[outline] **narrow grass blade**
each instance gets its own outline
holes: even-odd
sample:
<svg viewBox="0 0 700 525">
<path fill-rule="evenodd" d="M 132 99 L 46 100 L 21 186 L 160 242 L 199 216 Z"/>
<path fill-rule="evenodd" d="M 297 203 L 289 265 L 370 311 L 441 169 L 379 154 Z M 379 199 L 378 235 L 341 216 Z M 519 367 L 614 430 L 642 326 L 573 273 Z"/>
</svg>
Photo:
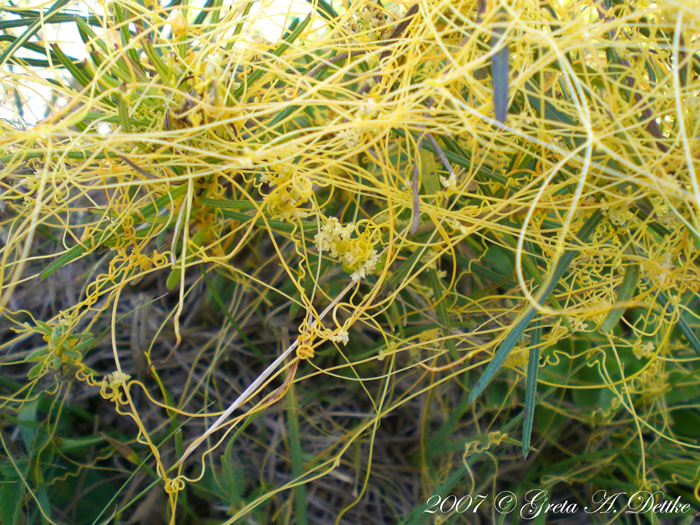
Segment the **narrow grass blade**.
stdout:
<svg viewBox="0 0 700 525">
<path fill-rule="evenodd" d="M 249 210 L 256 209 L 255 204 L 248 200 L 236 200 L 214 199 L 204 197 L 199 199 L 202 204 L 213 207 L 219 209 L 238 209 Z"/>
<path fill-rule="evenodd" d="M 85 253 L 85 248 L 80 245 L 75 245 L 66 252 L 60 257 L 51 263 L 40 275 L 40 280 L 44 279 L 59 269 Z"/>
<path fill-rule="evenodd" d="M 450 143 L 446 142 L 447 148 L 444 153 L 449 162 L 468 169 L 474 169 L 474 162 L 462 153 L 455 150 L 450 147 Z M 507 184 L 508 178 L 498 173 L 486 166 L 480 166 L 477 170 L 477 174 L 480 179 L 487 180 L 493 180 L 503 184 Z M 430 142 L 422 143 L 422 148 L 434 153 L 439 154 Z M 399 136 L 403 138 L 406 136 L 406 132 L 396 127 L 393 131 Z"/>
<path fill-rule="evenodd" d="M 509 353 L 518 341 L 538 311 L 529 303 L 496 352 L 493 358 L 480 377 L 470 395 L 470 403 L 474 402 L 498 371 Z M 563 254 L 548 284 L 535 295 L 538 301 L 549 295 L 560 279 L 575 256 L 577 252 L 572 249 Z M 600 211 L 596 211 L 582 228 L 578 236 L 580 240 L 585 242 L 595 229 L 603 216 Z"/>
<path fill-rule="evenodd" d="M 141 39 L 142 47 L 161 79 L 166 85 L 169 83 L 170 71 L 161 58 L 158 50 L 152 43 L 149 34 L 146 37 Z"/>
<path fill-rule="evenodd" d="M 429 282 L 433 292 L 433 296 L 436 301 L 439 301 L 435 307 L 440 323 L 444 326 L 443 333 L 449 336 L 450 322 L 446 302 L 443 297 L 443 288 L 436 269 L 431 269 L 428 273 Z M 458 360 L 459 357 L 454 340 L 450 336 L 446 340 L 446 344 L 453 359 Z"/>
<path fill-rule="evenodd" d="M 210 13 L 214 14 L 218 13 L 218 9 L 221 5 L 221 0 L 207 0 L 201 9 L 194 21 L 195 26 L 202 24 Z M 212 21 L 215 23 L 218 22 L 218 17 Z"/>
<path fill-rule="evenodd" d="M 428 457 L 438 456 L 441 452 L 441 447 L 455 430 L 459 422 L 469 407 L 468 396 L 464 395 L 460 401 L 450 413 L 449 417 L 437 431 L 433 435 L 429 437 L 426 443 L 426 452 Z"/>
<path fill-rule="evenodd" d="M 302 22 L 297 25 L 293 23 L 290 27 L 290 33 L 284 37 L 283 42 L 274 50 L 272 54 L 277 57 L 280 57 L 301 34 L 304 31 L 311 21 L 311 15 L 308 15 Z M 243 84 L 233 95 L 235 100 L 239 100 L 248 87 L 256 82 L 265 72 L 263 69 L 255 69 Z"/>
<path fill-rule="evenodd" d="M 56 57 L 60 62 L 82 86 L 86 86 L 91 81 L 87 77 L 71 59 L 66 55 L 65 55 L 57 44 L 52 43 L 51 48 Z"/>
<path fill-rule="evenodd" d="M 128 112 L 127 101 L 123 96 L 119 95 L 118 100 L 118 112 L 120 124 L 123 132 L 127 133 L 131 133 L 131 123 Z"/>
<path fill-rule="evenodd" d="M 41 12 L 36 10 L 14 9 L 4 6 L 0 6 L 0 13 L 12 13 L 20 16 L 23 18 L 8 20 L 0 20 L 0 30 L 4 30 L 12 28 L 29 26 L 38 20 L 43 18 L 45 24 L 49 23 L 52 24 L 73 23 L 78 16 L 73 13 L 55 13 L 49 21 Z M 103 27 L 103 20 L 95 16 L 79 16 L 89 24 L 98 27 Z"/>
<path fill-rule="evenodd" d="M 293 382 L 289 388 L 286 398 L 288 411 L 289 440 L 290 452 L 292 467 L 292 474 L 295 479 L 301 479 L 304 473 L 301 443 L 300 438 L 297 399 L 295 393 L 295 386 Z M 299 484 L 293 488 L 294 494 L 295 516 L 297 525 L 308 525 L 306 488 L 304 484 Z"/>
<path fill-rule="evenodd" d="M 524 458 L 527 458 L 529 452 L 531 440 L 531 435 L 536 404 L 536 398 L 537 380 L 539 368 L 540 347 L 541 341 L 542 328 L 538 324 L 531 333 L 531 347 L 529 355 L 528 367 L 526 384 L 525 403 L 523 419 L 522 451 Z"/>
<path fill-rule="evenodd" d="M 442 188 L 440 182 L 437 168 L 433 153 L 422 150 L 423 142 L 421 139 L 420 150 L 419 149 L 421 168 L 420 173 L 423 192 L 425 195 L 434 196 L 438 194 Z"/>
<path fill-rule="evenodd" d="M 640 277 L 640 265 L 635 263 L 628 266 L 627 267 L 623 281 L 619 289 L 616 302 L 620 303 L 628 301 L 634 296 Z M 626 309 L 625 306 L 611 310 L 599 328 L 603 332 L 610 332 L 618 323 Z"/>
<path fill-rule="evenodd" d="M 315 6 L 320 16 L 328 20 L 332 20 L 338 18 L 338 14 L 337 13 L 332 6 L 332 5 L 324 0 L 306 0 L 310 3 Z"/>
<path fill-rule="evenodd" d="M 421 250 L 416 250 L 396 269 L 386 282 L 386 286 L 390 289 L 400 285 L 403 280 L 414 267 L 419 264 L 419 259 L 423 256 L 424 252 Z"/>
<path fill-rule="evenodd" d="M 505 123 L 508 110 L 509 72 L 509 49 L 507 43 L 504 42 L 501 49 L 494 54 L 491 59 L 492 86 L 493 92 L 493 100 L 495 116 L 496 120 L 502 123 Z M 496 48 L 504 33 L 504 27 L 498 27 L 493 30 L 493 35 L 491 41 L 491 46 Z"/>
<path fill-rule="evenodd" d="M 39 54 L 45 57 L 46 53 L 46 49 L 44 46 L 31 42 L 26 42 L 21 47 L 25 49 Z M 17 37 L 10 35 L 4 35 L 0 35 L 0 42 L 8 42 L 11 44 L 17 40 Z M 19 63 L 31 60 L 25 57 L 12 57 L 9 59 L 11 63 Z M 77 59 L 69 56 L 68 59 L 75 64 L 81 62 Z M 59 61 L 55 53 L 50 53 L 52 60 L 56 62 Z M 41 61 L 46 63 L 45 67 L 49 67 L 48 61 Z M 32 60 L 37 61 L 37 58 Z"/>
<path fill-rule="evenodd" d="M 315 222 L 305 221 L 300 221 L 297 223 L 289 223 L 271 219 L 266 221 L 262 218 L 255 219 L 255 224 L 259 226 L 268 226 L 273 229 L 286 232 L 291 232 L 298 228 L 299 223 L 304 230 L 317 230 L 318 226 Z M 224 217 L 230 218 L 244 222 L 250 221 L 253 217 L 244 213 L 234 211 L 230 209 L 220 209 L 221 213 Z"/>
<path fill-rule="evenodd" d="M 40 275 L 40 279 L 43 280 L 60 268 L 86 253 L 87 249 L 82 245 L 75 245 L 48 266 Z M 145 218 L 150 216 L 167 203 L 181 195 L 186 191 L 186 185 L 181 185 L 174 188 L 168 193 L 157 198 L 154 202 L 143 207 L 138 214 L 133 214 L 135 219 L 139 215 Z M 112 236 L 104 238 L 103 243 L 107 243 Z"/>
<path fill-rule="evenodd" d="M 687 320 L 685 311 L 682 311 L 677 322 L 678 326 L 688 341 L 693 350 L 700 355 L 700 341 Z M 661 305 L 665 312 L 670 313 L 672 310 L 673 306 L 669 301 L 668 297 L 663 292 L 659 291 L 656 296 L 657 302 Z"/>
<path fill-rule="evenodd" d="M 537 312 L 537 310 L 530 305 L 521 316 L 519 321 L 513 327 L 501 345 L 475 385 L 470 395 L 470 404 L 474 402 L 484 389 L 490 382 L 496 374 L 512 349 L 518 341 Z"/>
<path fill-rule="evenodd" d="M 212 297 L 221 311 L 223 312 L 229 322 L 241 339 L 251 350 L 257 354 L 259 358 L 264 359 L 265 357 L 264 353 L 253 343 L 243 331 L 240 325 L 231 315 L 211 280 L 208 275 L 208 272 L 202 268 L 202 273 L 208 289 Z"/>
<path fill-rule="evenodd" d="M 114 13 L 118 23 L 119 21 L 119 29 L 121 36 L 123 46 L 127 47 L 131 40 L 131 34 L 128 28 L 128 24 L 120 5 L 118 3 L 114 3 Z M 133 47 L 128 47 L 128 48 L 127 53 L 134 66 L 137 68 L 140 76 L 144 73 L 141 67 L 140 60 L 136 51 Z"/>
<path fill-rule="evenodd" d="M 458 468 L 440 485 L 433 490 L 433 495 L 437 495 L 443 498 L 452 492 L 452 489 L 466 476 L 470 473 L 465 466 L 460 464 Z M 403 520 L 399 523 L 402 525 L 413 525 L 429 523 L 426 513 L 429 508 L 427 501 L 414 508 L 412 512 Z M 466 459 L 466 465 L 470 467 L 476 460 L 476 455 L 472 455 Z"/>
<path fill-rule="evenodd" d="M 44 16 L 35 20 L 23 33 L 0 54 L 0 66 L 4 65 L 8 58 L 14 54 L 16 50 L 23 46 L 31 38 L 47 23 L 57 14 L 59 10 L 69 3 L 70 0 L 57 0 L 46 12 Z"/>
<path fill-rule="evenodd" d="M 87 46 L 89 42 L 93 42 L 99 46 L 103 53 L 108 54 L 109 50 L 106 44 L 102 40 L 98 38 L 96 34 L 85 20 L 81 17 L 75 17 L 75 22 L 80 36 L 82 40 Z"/>
</svg>

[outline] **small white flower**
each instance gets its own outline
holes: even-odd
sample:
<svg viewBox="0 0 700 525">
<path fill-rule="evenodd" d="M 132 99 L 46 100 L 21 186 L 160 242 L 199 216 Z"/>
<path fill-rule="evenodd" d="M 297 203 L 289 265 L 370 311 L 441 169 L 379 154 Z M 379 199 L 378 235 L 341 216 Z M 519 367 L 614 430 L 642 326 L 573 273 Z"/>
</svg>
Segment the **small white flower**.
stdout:
<svg viewBox="0 0 700 525">
<path fill-rule="evenodd" d="M 379 110 L 378 104 L 376 103 L 375 99 L 370 97 L 363 103 L 360 106 L 357 113 L 359 117 L 365 119 L 369 119 L 374 118 L 377 114 Z"/>
<path fill-rule="evenodd" d="M 445 189 L 450 189 L 455 190 L 457 186 L 457 180 L 456 175 L 457 174 L 453 173 L 449 176 L 449 178 L 442 176 L 439 177 L 442 185 Z"/>
<path fill-rule="evenodd" d="M 338 333 L 330 338 L 331 341 L 337 343 L 341 343 L 346 346 L 349 341 L 349 336 L 348 332 L 344 329 L 340 329 Z"/>
<path fill-rule="evenodd" d="M 358 147 L 361 142 L 361 138 L 360 134 L 355 128 L 351 127 L 351 128 L 340 130 L 342 131 L 337 132 L 337 137 L 342 141 L 347 149 L 354 149 Z"/>
<path fill-rule="evenodd" d="M 320 252 L 325 251 L 330 251 L 333 257 L 337 257 L 337 251 L 334 245 L 341 240 L 348 240 L 352 234 L 355 228 L 355 225 L 351 223 L 345 226 L 342 226 L 336 217 L 331 217 L 321 230 L 314 238 L 316 247 Z"/>
<path fill-rule="evenodd" d="M 131 376 L 122 372 L 114 371 L 107 376 L 106 380 L 110 387 L 115 388 L 121 386 L 122 382 L 127 383 L 131 378 Z"/>
<path fill-rule="evenodd" d="M 379 256 L 376 251 L 377 250 L 372 250 L 369 257 L 361 267 L 351 274 L 351 279 L 356 282 L 365 277 L 369 274 L 373 273 L 379 260 Z"/>
</svg>

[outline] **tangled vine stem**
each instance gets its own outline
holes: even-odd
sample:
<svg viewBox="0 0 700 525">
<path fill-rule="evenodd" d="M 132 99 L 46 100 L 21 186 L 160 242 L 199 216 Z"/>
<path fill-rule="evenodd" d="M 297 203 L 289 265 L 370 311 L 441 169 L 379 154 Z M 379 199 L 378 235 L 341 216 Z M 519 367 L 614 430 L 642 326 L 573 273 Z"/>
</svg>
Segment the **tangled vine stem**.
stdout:
<svg viewBox="0 0 700 525">
<path fill-rule="evenodd" d="M 386 521 L 418 521 L 422 510 L 404 495 L 426 492 L 446 470 L 518 492 L 504 473 L 522 473 L 519 456 L 538 449 L 529 472 L 557 472 L 557 479 L 580 480 L 580 473 L 652 489 L 675 483 L 680 494 L 699 494 L 696 419 L 698 405 L 700 193 L 696 152 L 700 149 L 700 14 L 690 3 L 592 0 L 545 2 L 488 0 L 311 2 L 298 12 L 271 13 L 267 2 L 172 2 L 117 0 L 87 13 L 62 0 L 31 9 L 22 2 L 0 6 L 0 168 L 0 402 L 3 475 L 2 501 L 37 501 L 46 518 L 76 493 L 75 510 L 93 494 L 69 484 L 89 471 L 90 486 L 108 486 L 107 469 L 122 483 L 163 482 L 172 520 L 193 510 L 180 494 L 196 485 L 212 507 L 260 521 L 295 509 L 303 525 L 306 486 L 312 487 L 322 523 L 341 518 L 360 523 L 371 502 L 391 500 Z M 130 512 L 142 491 L 130 486 L 100 504 Z M 331 472 L 355 491 L 329 491 L 323 478 Z M 215 431 L 235 427 L 225 447 L 207 443 Z M 71 48 L 54 35 L 67 26 L 81 39 Z M 279 342 L 289 330 L 299 336 L 280 353 Z M 383 444 L 396 438 L 402 443 L 401 458 Z M 278 371 L 296 349 L 285 381 Z M 145 477 L 128 477 L 142 463 Z M 284 411 L 268 407 L 284 397 Z"/>
<path fill-rule="evenodd" d="M 249 399 L 282 364 L 299 345 L 299 339 L 295 339 L 258 377 L 242 392 L 203 434 L 192 442 L 175 464 L 175 466 L 182 464 L 194 451 L 230 417 L 232 413 Z M 318 318 L 311 321 L 309 328 L 313 330 L 316 326 L 342 299 L 352 288 L 357 286 L 356 283 L 350 283 L 340 293 L 320 314 Z"/>
</svg>

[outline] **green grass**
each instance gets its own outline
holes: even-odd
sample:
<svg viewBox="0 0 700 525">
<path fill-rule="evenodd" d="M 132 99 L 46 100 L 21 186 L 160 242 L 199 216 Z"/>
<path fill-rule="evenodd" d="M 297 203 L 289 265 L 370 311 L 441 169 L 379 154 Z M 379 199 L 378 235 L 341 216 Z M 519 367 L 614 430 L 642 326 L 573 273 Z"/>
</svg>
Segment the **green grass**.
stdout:
<svg viewBox="0 0 700 525">
<path fill-rule="evenodd" d="M 263 36 L 258 4 L 209 0 L 202 6 L 122 0 L 89 14 L 64 1 L 40 7 L 22 3 L 0 7 L 0 67 L 3 73 L 0 169 L 0 523 L 366 523 L 489 523 L 610 522 L 610 514 L 584 512 L 602 494 L 624 493 L 617 510 L 634 494 L 647 490 L 690 505 L 684 515 L 619 512 L 616 523 L 692 523 L 700 501 L 697 461 L 700 341 L 699 205 L 694 157 L 700 129 L 694 103 L 699 87 L 698 14 L 682 4 L 592 1 L 547 4 L 456 2 L 315 2 L 278 20 L 277 36 Z M 536 489 L 551 503 L 568 502 L 570 513 L 518 514 Z M 75 31 L 84 59 L 61 36 L 68 26 Z M 31 92 L 48 93 L 46 109 Z M 504 494 L 519 502 L 506 513 Z M 464 511 L 444 510 L 454 498 Z"/>
</svg>

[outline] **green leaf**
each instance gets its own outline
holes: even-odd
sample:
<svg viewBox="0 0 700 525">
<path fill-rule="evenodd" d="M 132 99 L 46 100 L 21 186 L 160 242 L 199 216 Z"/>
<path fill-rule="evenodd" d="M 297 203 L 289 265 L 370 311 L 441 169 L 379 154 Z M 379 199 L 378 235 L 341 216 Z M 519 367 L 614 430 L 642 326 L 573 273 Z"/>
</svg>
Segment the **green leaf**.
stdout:
<svg viewBox="0 0 700 525">
<path fill-rule="evenodd" d="M 24 494 L 25 490 L 24 485 L 20 480 L 16 479 L 10 480 L 6 478 L 0 486 L 0 523 L 7 525 L 13 525 L 22 523 L 20 520 L 20 513 L 24 500 Z"/>
<path fill-rule="evenodd" d="M 470 403 L 473 403 L 496 374 L 512 349 L 519 340 L 538 310 L 529 304 L 518 317 L 518 318 L 499 348 L 470 393 Z M 577 253 L 575 250 L 569 250 L 563 254 L 549 280 L 545 280 L 545 285 L 538 290 L 534 297 L 539 301 L 547 297 L 558 283 L 560 279 Z M 581 241 L 585 242 L 595 229 L 603 217 L 601 211 L 596 211 L 582 228 L 578 236 Z"/>
<path fill-rule="evenodd" d="M 194 21 L 193 25 L 199 25 L 203 23 L 207 16 L 211 13 L 212 15 L 212 22 L 217 24 L 218 20 L 219 11 L 222 1 L 220 0 L 207 0 L 201 9 Z M 249 2 L 250 5 L 253 2 Z"/>
<path fill-rule="evenodd" d="M 32 453 L 33 445 L 36 434 L 37 422 L 38 399 L 34 399 L 34 400 L 24 403 L 20 409 L 18 415 L 18 423 L 20 426 L 20 435 L 28 455 Z"/>
<path fill-rule="evenodd" d="M 57 0 L 54 4 L 31 24 L 21 35 L 0 54 L 0 66 L 3 66 L 11 56 L 41 29 L 66 5 L 71 1 L 69 0 Z"/>
<path fill-rule="evenodd" d="M 84 86 L 88 85 L 90 83 L 90 79 L 80 69 L 72 60 L 63 53 L 58 44 L 54 43 L 51 43 L 51 49 L 63 66 L 68 70 L 78 83 Z"/>
<path fill-rule="evenodd" d="M 536 398 L 537 380 L 539 369 L 539 361 L 542 329 L 538 324 L 531 333 L 531 347 L 529 356 L 525 397 L 525 402 L 523 418 L 523 426 L 522 449 L 523 456 L 526 458 L 530 450 L 531 434 L 536 404 Z"/>
<path fill-rule="evenodd" d="M 627 266 L 623 281 L 618 291 L 616 302 L 621 303 L 628 301 L 633 297 L 638 286 L 640 275 L 640 265 L 635 263 Z M 627 308 L 622 307 L 610 311 L 603 322 L 600 326 L 601 332 L 610 332 L 618 323 Z"/>
<path fill-rule="evenodd" d="M 700 341 L 693 330 L 687 318 L 688 313 L 684 310 L 681 311 L 677 324 L 683 334 L 694 351 L 700 355 Z M 664 309 L 667 313 L 671 312 L 673 307 L 668 298 L 663 292 L 659 291 L 656 296 L 656 300 Z M 649 282 L 645 279 L 647 283 Z"/>
<path fill-rule="evenodd" d="M 222 480 L 228 497 L 227 501 L 231 504 L 237 503 L 240 499 L 242 495 L 240 479 L 242 476 L 239 468 L 234 465 L 233 452 L 233 445 L 236 440 L 232 438 L 228 440 L 225 448 L 224 453 L 221 457 L 222 470 L 224 475 Z"/>
<path fill-rule="evenodd" d="M 34 379 L 42 375 L 42 372 L 44 368 L 44 364 L 43 361 L 40 363 L 35 364 L 27 373 L 27 378 L 30 380 Z"/>
<path fill-rule="evenodd" d="M 502 48 L 491 57 L 491 64 L 493 99 L 494 111 L 496 120 L 504 124 L 505 122 L 508 110 L 509 70 L 509 52 L 508 43 L 505 42 Z M 504 32 L 504 27 L 495 27 L 491 41 L 491 47 L 496 47 Z M 502 10 L 499 9 L 501 22 L 505 22 Z"/>
<path fill-rule="evenodd" d="M 90 448 L 105 442 L 104 437 L 85 437 L 81 438 L 57 438 L 53 440 L 53 445 L 55 445 L 57 449 L 64 453 L 74 452 L 88 448 Z"/>
<path fill-rule="evenodd" d="M 290 449 L 292 468 L 292 476 L 296 479 L 302 478 L 304 474 L 298 415 L 298 408 L 294 383 L 292 383 L 286 396 L 287 407 Z M 306 487 L 303 483 L 294 487 L 294 503 L 296 523 L 300 525 L 304 525 L 308 524 Z"/>
<path fill-rule="evenodd" d="M 298 18 L 290 27 L 291 32 L 285 36 L 282 43 L 274 50 L 272 54 L 277 57 L 280 57 L 301 34 L 309 24 L 311 20 L 311 15 L 307 15 L 305 19 L 298 25 Z M 235 100 L 239 100 L 248 87 L 255 83 L 263 75 L 266 70 L 263 68 L 255 68 L 248 78 L 247 77 L 240 87 L 233 95 Z"/>
<path fill-rule="evenodd" d="M 118 97 L 118 112 L 120 124 L 123 131 L 127 133 L 131 133 L 131 124 L 130 119 L 128 113 L 128 108 L 126 99 L 120 94 Z"/>
<path fill-rule="evenodd" d="M 113 6 L 115 17 L 118 23 L 123 45 L 127 49 L 127 53 L 133 64 L 140 76 L 142 76 L 143 72 L 138 55 L 135 49 L 129 45 L 132 36 L 128 28 L 128 24 L 125 19 L 124 14 L 118 2 L 114 2 Z"/>
<path fill-rule="evenodd" d="M 77 27 L 82 41 L 87 45 L 91 42 L 98 45 L 105 54 L 109 54 L 109 50 L 105 43 L 101 39 L 97 38 L 96 34 L 89 25 L 82 17 L 76 16 L 75 21 Z"/>
<path fill-rule="evenodd" d="M 231 315 L 223 300 L 208 275 L 207 271 L 202 268 L 203 276 L 207 287 L 212 297 L 221 311 L 222 311 L 231 325 L 246 345 L 262 359 L 264 360 L 264 354 L 247 336 L 240 325 Z"/>
<path fill-rule="evenodd" d="M 434 196 L 442 189 L 439 180 L 434 155 L 429 151 L 421 148 L 420 155 L 421 163 L 421 179 L 423 191 L 424 194 Z"/>
<path fill-rule="evenodd" d="M 26 42 L 21 47 L 25 49 L 39 54 L 45 57 L 46 53 L 46 48 L 39 44 L 31 42 Z M 20 63 L 24 62 L 29 63 L 33 60 L 42 64 L 40 67 L 50 67 L 50 63 L 45 60 L 41 61 L 24 57 L 11 57 L 10 61 L 14 63 Z M 1 41 L 13 43 L 18 37 L 2 34 L 4 35 L 0 35 L 0 43 Z M 49 54 L 54 62 L 58 62 L 58 56 L 52 52 Z M 72 57 L 68 57 L 73 63 L 78 63 L 81 61 Z"/>
<path fill-rule="evenodd" d="M 297 223 L 290 223 L 269 219 L 266 221 L 263 217 L 255 219 L 255 224 L 259 226 L 266 227 L 268 226 L 273 229 L 288 232 L 292 232 L 298 228 Z M 219 208 L 223 216 L 244 222 L 250 221 L 253 217 L 247 214 L 235 211 L 228 208 Z M 299 223 L 304 230 L 317 230 L 318 226 L 315 222 L 305 221 L 299 221 Z"/>
<path fill-rule="evenodd" d="M 420 258 L 424 255 L 425 251 L 420 249 L 418 249 L 411 254 L 393 273 L 386 283 L 387 288 L 391 289 L 396 287 L 403 282 L 408 273 L 420 264 Z"/>
<path fill-rule="evenodd" d="M 324 18 L 328 20 L 332 20 L 338 18 L 338 15 L 330 3 L 329 3 L 324 0 L 306 0 L 315 7 L 318 13 Z"/>
<path fill-rule="evenodd" d="M 40 279 L 43 280 L 57 270 L 85 253 L 85 248 L 79 244 L 71 248 L 47 267 L 40 275 Z"/>
<path fill-rule="evenodd" d="M 252 202 L 248 200 L 228 200 L 205 198 L 201 198 L 197 200 L 202 204 L 213 207 L 219 209 L 242 209 L 247 210 L 256 209 L 256 205 Z"/>
<path fill-rule="evenodd" d="M 150 34 L 140 39 L 143 49 L 153 65 L 164 84 L 169 85 L 170 71 L 166 65 L 162 60 L 156 47 L 152 44 Z"/>
<path fill-rule="evenodd" d="M 179 267 L 171 270 L 166 280 L 166 286 L 168 290 L 172 291 L 179 287 L 180 280 L 181 276 L 181 270 Z"/>
<path fill-rule="evenodd" d="M 175 187 L 165 194 L 159 197 L 153 202 L 140 209 L 139 212 L 132 215 L 135 219 L 140 215 L 147 218 L 153 215 L 163 206 L 185 193 L 187 186 L 183 184 Z M 76 245 L 71 248 L 47 267 L 40 275 L 40 280 L 44 279 L 65 265 L 76 259 L 88 251 L 83 245 Z M 103 239 L 102 243 L 106 243 L 115 236 L 109 235 Z"/>
<path fill-rule="evenodd" d="M 432 268 L 428 273 L 429 283 L 433 291 L 433 296 L 436 301 L 438 301 L 435 307 L 440 322 L 443 326 L 443 334 L 450 335 L 449 330 L 451 326 L 446 303 L 440 278 L 436 269 Z M 446 344 L 453 359 L 458 360 L 459 357 L 454 340 L 450 336 L 446 340 Z"/>
<path fill-rule="evenodd" d="M 44 359 L 48 352 L 48 347 L 43 347 L 35 350 L 30 353 L 24 360 L 26 362 L 39 361 Z"/>
<path fill-rule="evenodd" d="M 475 164 L 465 152 L 456 151 L 453 147 L 456 143 L 448 141 L 445 141 L 448 149 L 443 150 L 445 155 L 449 162 L 473 171 Z M 505 185 L 508 180 L 505 176 L 497 173 L 487 166 L 479 166 L 477 169 L 477 175 L 480 179 L 487 180 L 493 180 Z M 437 154 L 437 152 L 433 145 L 428 141 L 423 141 L 422 148 Z M 392 131 L 401 137 L 406 137 L 406 131 L 396 128 Z"/>
</svg>

